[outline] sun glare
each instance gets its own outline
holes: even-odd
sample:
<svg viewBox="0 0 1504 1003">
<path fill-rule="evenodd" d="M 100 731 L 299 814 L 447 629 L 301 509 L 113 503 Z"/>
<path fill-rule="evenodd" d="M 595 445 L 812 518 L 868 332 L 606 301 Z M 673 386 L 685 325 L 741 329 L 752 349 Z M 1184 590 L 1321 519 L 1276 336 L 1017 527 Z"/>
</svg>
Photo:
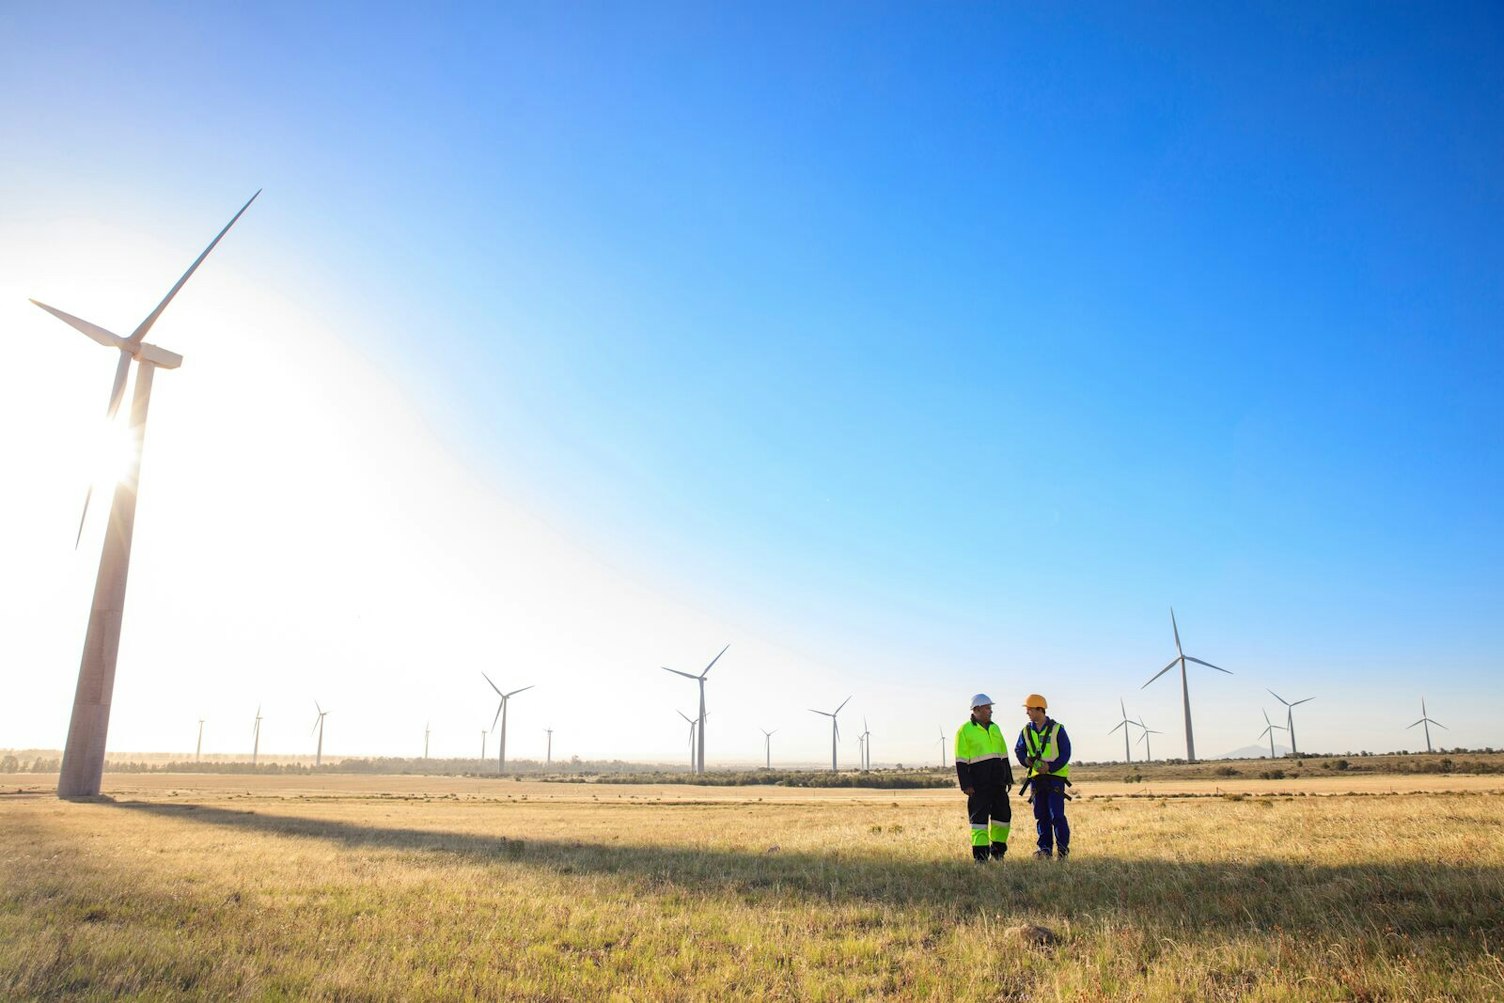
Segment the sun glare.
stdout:
<svg viewBox="0 0 1504 1003">
<path fill-rule="evenodd" d="M 101 426 L 95 439 L 94 452 L 90 469 L 96 491 L 111 489 L 118 483 L 130 477 L 137 454 L 137 448 L 127 421 L 117 420 Z"/>
</svg>

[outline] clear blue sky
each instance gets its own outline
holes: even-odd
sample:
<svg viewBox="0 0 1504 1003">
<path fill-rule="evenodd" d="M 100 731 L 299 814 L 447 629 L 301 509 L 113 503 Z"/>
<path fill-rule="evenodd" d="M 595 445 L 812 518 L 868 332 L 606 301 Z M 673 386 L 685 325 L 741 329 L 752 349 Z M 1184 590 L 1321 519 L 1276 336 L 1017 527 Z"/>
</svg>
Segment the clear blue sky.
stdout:
<svg viewBox="0 0 1504 1003">
<path fill-rule="evenodd" d="M 745 638 L 791 652 L 800 672 L 728 654 L 719 713 L 738 738 L 711 733 L 709 759 L 757 756 L 762 738 L 736 714 L 770 687 L 791 692 L 790 749 L 818 758 L 820 721 L 803 711 L 864 688 L 894 758 L 927 756 L 973 690 L 1050 693 L 1087 756 L 1109 757 L 1119 694 L 1183 748 L 1172 680 L 1137 688 L 1173 654 L 1167 608 L 1175 604 L 1189 650 L 1238 674 L 1192 681 L 1202 754 L 1253 744 L 1263 687 L 1311 696 L 1303 744 L 1340 749 L 1413 747 L 1421 694 L 1457 744 L 1500 746 L 1504 545 L 1504 13 L 1494 4 L 960 5 L 570 5 L 11 5 L 0 12 L 0 215 L 11 243 L 90 219 L 187 261 L 252 190 L 267 191 L 211 262 L 251 289 L 229 308 L 254 323 L 260 289 L 296 304 L 399 391 L 425 432 L 413 448 L 451 454 L 501 499 L 633 586 L 694 611 L 705 637 L 660 639 L 664 653 L 595 677 L 551 666 L 559 715 L 573 712 L 566 679 L 589 678 L 600 710 L 681 695 L 651 675 Z M 417 554 L 434 523 L 455 522 L 441 500 L 384 524 Z M 76 336 L 7 304 L 7 342 Z M 82 297 L 90 277 L 59 274 L 67 259 L 16 294 Z M 647 758 L 660 725 L 643 703 L 620 744 Z M 131 327 L 176 275 L 169 267 L 117 320 Z M 22 731 L 22 715 L 0 723 L 0 745 L 59 744 Z M 480 664 L 506 660 L 506 630 L 498 626 Z M 67 704 L 77 651 L 57 667 Z M 392 752 L 373 736 L 348 751 Z"/>
</svg>

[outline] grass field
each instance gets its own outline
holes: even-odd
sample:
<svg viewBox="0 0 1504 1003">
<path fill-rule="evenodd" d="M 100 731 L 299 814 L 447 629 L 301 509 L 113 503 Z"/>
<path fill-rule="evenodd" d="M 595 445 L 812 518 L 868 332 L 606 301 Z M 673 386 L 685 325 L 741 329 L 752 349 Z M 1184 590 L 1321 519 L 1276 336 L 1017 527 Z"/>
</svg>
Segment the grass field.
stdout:
<svg viewBox="0 0 1504 1003">
<path fill-rule="evenodd" d="M 113 801 L 68 804 L 51 796 L 52 778 L 17 775 L 0 794 L 0 998 L 423 999 L 1471 999 L 1504 999 L 1504 784 L 1499 777 L 1337 777 L 1288 782 L 1239 779 L 1150 785 L 1093 783 L 1071 807 L 1075 856 L 1066 864 L 1031 861 L 1032 824 L 1017 825 L 1005 866 L 971 865 L 958 792 L 587 786 L 456 778 L 107 775 Z"/>
</svg>

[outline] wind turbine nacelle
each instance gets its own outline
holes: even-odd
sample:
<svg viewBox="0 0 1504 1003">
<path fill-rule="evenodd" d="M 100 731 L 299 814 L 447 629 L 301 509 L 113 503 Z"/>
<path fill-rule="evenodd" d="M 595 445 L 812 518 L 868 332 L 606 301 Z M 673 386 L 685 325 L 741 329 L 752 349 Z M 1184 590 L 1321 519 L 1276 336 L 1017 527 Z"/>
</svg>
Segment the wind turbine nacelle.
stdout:
<svg viewBox="0 0 1504 1003">
<path fill-rule="evenodd" d="M 153 364 L 159 368 L 170 369 L 178 368 L 184 360 L 182 356 L 157 346 L 142 342 L 135 354 L 135 358 L 139 361 Z"/>
</svg>

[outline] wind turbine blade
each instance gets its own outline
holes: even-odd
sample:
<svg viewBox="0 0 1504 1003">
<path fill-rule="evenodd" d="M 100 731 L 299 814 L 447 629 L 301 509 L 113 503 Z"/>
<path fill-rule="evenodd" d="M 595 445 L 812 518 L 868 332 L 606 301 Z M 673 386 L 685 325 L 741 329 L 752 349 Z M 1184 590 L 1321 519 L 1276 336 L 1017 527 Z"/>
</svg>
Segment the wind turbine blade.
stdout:
<svg viewBox="0 0 1504 1003">
<path fill-rule="evenodd" d="M 834 717 L 834 715 L 829 712 L 825 712 L 820 710 L 810 709 L 810 712 L 816 713 L 825 716 L 829 716 Z"/>
<path fill-rule="evenodd" d="M 1187 661 L 1194 662 L 1200 665 L 1207 667 L 1229 674 L 1233 674 L 1230 671 L 1214 665 L 1210 663 L 1191 656 L 1184 656 Z"/>
<path fill-rule="evenodd" d="M 1177 648 L 1177 651 L 1183 654 L 1183 650 L 1181 646 L 1181 642 L 1178 633 L 1178 625 L 1175 620 L 1174 612 L 1172 606 L 1171 610 L 1172 620 L 1172 629 L 1174 632 L 1175 643 Z"/>
<path fill-rule="evenodd" d="M 676 711 L 677 712 L 685 721 L 689 723 L 693 726 L 696 722 L 696 719 L 684 714 L 682 711 Z"/>
<path fill-rule="evenodd" d="M 839 713 L 839 710 L 843 708 L 849 701 L 853 697 L 848 696 L 836 709 L 832 716 Z"/>
<path fill-rule="evenodd" d="M 503 693 L 489 677 L 487 674 L 482 671 L 481 673 L 483 677 L 497 694 L 504 697 Z"/>
<path fill-rule="evenodd" d="M 75 550 L 77 550 L 80 544 L 82 531 L 84 527 L 92 496 L 93 485 L 91 483 L 86 490 L 86 496 L 83 505 L 77 530 L 75 542 Z"/>
<path fill-rule="evenodd" d="M 1151 679 L 1141 686 L 1141 690 L 1163 675 L 1176 665 L 1180 660 L 1179 656 L 1173 660 L 1164 668 L 1154 675 Z"/>
<path fill-rule="evenodd" d="M 703 678 L 729 647 L 729 642 L 711 661 L 697 678 Z"/>
<path fill-rule="evenodd" d="M 1435 724 L 1440 728 L 1448 730 L 1446 726 L 1437 721 L 1431 718 L 1430 723 Z"/>
<path fill-rule="evenodd" d="M 139 344 L 167 306 L 213 249 L 261 192 L 259 189 L 224 227 L 192 264 L 147 318 L 142 322 L 128 339 L 132 344 Z"/>
<path fill-rule="evenodd" d="M 31 298 L 30 302 L 68 324 L 98 343 L 107 347 L 118 348 L 129 353 L 132 347 L 128 340 L 101 327 Z"/>
<path fill-rule="evenodd" d="M 1407 726 L 1407 730 L 1421 724 L 1427 720 L 1426 718 L 1423 718 Z"/>
<path fill-rule="evenodd" d="M 108 420 L 113 420 L 123 399 L 125 386 L 132 357 L 126 350 L 122 350 L 120 359 L 117 365 L 106 415 Z"/>
<path fill-rule="evenodd" d="M 532 688 L 537 684 L 529 684 L 531 685 L 510 692 L 504 695 L 509 698 Z"/>
<path fill-rule="evenodd" d="M 315 701 L 316 705 L 316 708 L 318 712 L 319 716 L 323 716 L 324 712 L 323 712 L 321 707 L 317 701 Z"/>
<path fill-rule="evenodd" d="M 1114 728 L 1110 729 L 1108 734 L 1112 734 L 1114 732 L 1118 730 L 1126 727 L 1129 722 L 1125 721 L 1115 726 Z"/>
<path fill-rule="evenodd" d="M 490 729 L 493 733 L 495 729 L 505 705 L 504 701 L 498 705 L 497 711 L 493 719 L 493 723 Z"/>
<path fill-rule="evenodd" d="M 1287 706 L 1292 706 L 1289 702 L 1285 700 L 1276 693 L 1270 689 L 1265 690 L 1271 693 L 1279 702 Z"/>
<path fill-rule="evenodd" d="M 662 667 L 664 671 L 668 671 L 672 673 L 680 675 L 686 678 L 698 680 L 700 677 L 696 675 L 666 667 Z"/>
<path fill-rule="evenodd" d="M 1294 702 L 1289 705 L 1291 707 L 1305 703 L 1315 699 L 1314 697 L 1310 698 L 1305 698 Z"/>
</svg>

